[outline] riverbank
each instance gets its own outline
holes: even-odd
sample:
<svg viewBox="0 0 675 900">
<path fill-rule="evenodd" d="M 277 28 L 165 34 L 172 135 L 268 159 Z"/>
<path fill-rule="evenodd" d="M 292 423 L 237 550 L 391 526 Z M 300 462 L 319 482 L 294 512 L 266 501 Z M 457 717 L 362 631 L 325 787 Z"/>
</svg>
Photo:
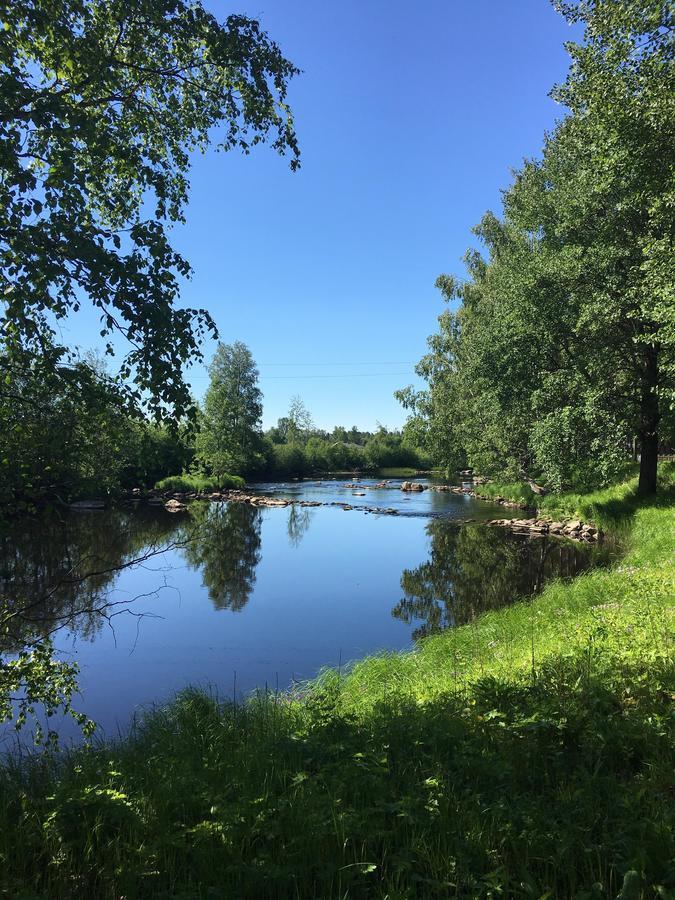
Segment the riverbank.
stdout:
<svg viewBox="0 0 675 900">
<path fill-rule="evenodd" d="M 7 896 L 69 897 L 77 893 L 99 897 L 447 897 L 616 897 L 626 872 L 637 870 L 646 897 L 656 896 L 656 884 L 672 891 L 674 747 L 667 728 L 674 686 L 670 632 L 674 594 L 675 498 L 671 489 L 650 504 L 638 503 L 629 484 L 579 499 L 557 498 L 567 513 L 592 519 L 622 538 L 627 553 L 612 569 L 591 571 L 570 583 L 553 583 L 531 602 L 519 603 L 427 640 L 417 651 L 366 658 L 348 673 L 331 671 L 293 695 L 261 695 L 242 707 L 221 703 L 198 692 L 185 692 L 170 706 L 149 716 L 121 743 L 76 752 L 59 761 L 43 759 L 13 761 L 0 772 L 0 885 Z"/>
</svg>

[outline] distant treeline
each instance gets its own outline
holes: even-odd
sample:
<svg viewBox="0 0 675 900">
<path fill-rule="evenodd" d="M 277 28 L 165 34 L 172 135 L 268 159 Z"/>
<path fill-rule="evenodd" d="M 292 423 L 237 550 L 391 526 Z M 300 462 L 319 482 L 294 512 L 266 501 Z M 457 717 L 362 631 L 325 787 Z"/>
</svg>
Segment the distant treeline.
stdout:
<svg viewBox="0 0 675 900">
<path fill-rule="evenodd" d="M 374 432 L 337 426 L 330 432 L 315 427 L 302 401 L 294 397 L 288 414 L 265 433 L 260 427 L 261 404 L 254 412 L 253 426 L 246 425 L 241 404 L 247 400 L 240 376 L 239 399 L 219 396 L 223 384 L 216 379 L 204 404 L 180 421 L 154 422 L 141 412 L 137 396 L 127 385 L 108 376 L 100 360 L 94 356 L 66 365 L 48 356 L 24 359 L 23 364 L 0 356 L 0 375 L 4 388 L 0 397 L 0 502 L 5 506 L 66 501 L 79 498 L 113 496 L 133 487 L 151 487 L 164 478 L 188 473 L 223 480 L 231 474 L 255 479 L 301 475 L 325 471 L 371 470 L 383 467 L 426 467 L 430 462 L 397 432 L 380 427 Z M 221 345 L 217 357 L 231 350 Z M 249 351 L 235 346 L 237 353 Z"/>
</svg>

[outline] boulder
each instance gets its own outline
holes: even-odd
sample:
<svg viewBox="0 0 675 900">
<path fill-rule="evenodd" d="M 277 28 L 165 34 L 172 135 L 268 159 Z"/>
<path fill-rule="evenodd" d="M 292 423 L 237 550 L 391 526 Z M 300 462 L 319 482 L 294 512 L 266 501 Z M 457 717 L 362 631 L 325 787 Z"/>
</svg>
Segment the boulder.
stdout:
<svg viewBox="0 0 675 900">
<path fill-rule="evenodd" d="M 286 499 L 269 497 L 257 496 L 259 497 L 250 497 L 249 502 L 253 505 L 259 507 L 285 507 L 290 505 L 290 501 Z"/>
<path fill-rule="evenodd" d="M 581 530 L 582 524 L 579 520 L 575 520 L 566 523 L 564 527 L 564 532 L 575 532 Z"/>
<path fill-rule="evenodd" d="M 183 511 L 187 509 L 187 505 L 176 499 L 171 499 L 164 504 L 164 508 L 169 512 L 173 513 Z"/>
</svg>

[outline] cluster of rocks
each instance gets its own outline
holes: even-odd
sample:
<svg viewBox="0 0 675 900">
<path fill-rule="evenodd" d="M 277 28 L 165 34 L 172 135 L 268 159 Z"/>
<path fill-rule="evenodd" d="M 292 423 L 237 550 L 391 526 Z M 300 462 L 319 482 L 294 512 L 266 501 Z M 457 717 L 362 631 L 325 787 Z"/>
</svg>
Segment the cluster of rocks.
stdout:
<svg viewBox="0 0 675 900">
<path fill-rule="evenodd" d="M 163 506 L 168 512 L 178 513 L 186 510 L 188 502 L 195 500 L 204 500 L 248 503 L 256 507 L 285 507 L 289 506 L 310 507 L 330 506 L 349 511 L 353 510 L 380 515 L 398 515 L 399 511 L 393 508 L 350 504 L 346 502 L 291 499 L 250 493 L 243 490 L 235 489 L 210 492 L 153 492 L 144 496 L 138 488 L 131 493 L 136 500 L 145 497 L 150 504 Z M 551 535 L 592 543 L 602 539 L 604 533 L 591 524 L 578 521 L 554 521 L 546 517 L 508 518 L 487 520 L 482 524 L 509 528 L 516 532 L 534 535 Z M 508 507 L 528 508 L 503 498 L 482 498 L 470 487 L 446 485 L 429 485 L 430 490 L 468 495 L 492 501 Z M 428 487 L 416 482 L 405 481 L 400 485 L 403 492 L 421 492 Z M 365 496 L 365 491 L 355 490 L 364 486 L 353 481 L 343 486 L 353 491 L 352 496 Z M 80 508 L 94 508 L 92 500 L 79 503 Z M 374 487 L 388 487 L 390 482 L 382 482 Z"/>
<path fill-rule="evenodd" d="M 536 535 L 550 535 L 569 538 L 575 540 L 590 542 L 595 542 L 602 539 L 603 533 L 593 525 L 579 521 L 553 521 L 547 518 L 512 519 L 497 519 L 485 521 L 485 525 L 507 527 L 514 531 Z"/>
<path fill-rule="evenodd" d="M 155 492 L 150 496 L 145 498 L 150 505 L 163 506 L 168 512 L 177 513 L 187 510 L 189 501 L 200 500 L 206 500 L 216 502 L 232 502 L 247 503 L 256 507 L 270 508 L 294 506 L 303 507 L 315 507 L 326 506 L 339 507 L 346 511 L 357 509 L 362 512 L 386 515 L 398 515 L 398 509 L 372 506 L 355 506 L 349 503 L 336 501 L 326 502 L 275 497 L 250 493 L 236 489 L 205 493 L 167 492 L 161 493 Z M 352 496 L 365 496 L 365 492 L 354 492 Z M 135 495 L 136 499 L 141 499 L 140 492 Z"/>
</svg>

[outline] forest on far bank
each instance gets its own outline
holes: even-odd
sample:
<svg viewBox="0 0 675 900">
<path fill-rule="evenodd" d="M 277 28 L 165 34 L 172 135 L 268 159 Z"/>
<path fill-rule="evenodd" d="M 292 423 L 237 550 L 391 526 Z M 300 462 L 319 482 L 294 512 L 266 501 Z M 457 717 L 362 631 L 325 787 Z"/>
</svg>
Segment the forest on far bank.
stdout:
<svg viewBox="0 0 675 900">
<path fill-rule="evenodd" d="M 409 443 L 400 432 L 380 427 L 373 432 L 336 425 L 331 432 L 317 428 L 301 397 L 291 397 L 288 413 L 269 429 L 262 431 L 262 401 L 257 372 L 249 350 L 239 342 L 232 345 L 219 345 L 210 367 L 211 383 L 204 401 L 179 421 L 156 421 L 144 414 L 124 386 L 107 374 L 100 360 L 92 356 L 54 371 L 40 364 L 29 366 L 11 380 L 20 402 L 0 403 L 4 464 L 0 470 L 0 503 L 9 509 L 92 498 L 110 499 L 134 488 L 148 489 L 167 478 L 187 478 L 191 483 L 207 482 L 223 486 L 239 483 L 232 476 L 252 480 L 333 472 L 372 471 L 388 467 L 427 468 L 431 458 Z"/>
</svg>

